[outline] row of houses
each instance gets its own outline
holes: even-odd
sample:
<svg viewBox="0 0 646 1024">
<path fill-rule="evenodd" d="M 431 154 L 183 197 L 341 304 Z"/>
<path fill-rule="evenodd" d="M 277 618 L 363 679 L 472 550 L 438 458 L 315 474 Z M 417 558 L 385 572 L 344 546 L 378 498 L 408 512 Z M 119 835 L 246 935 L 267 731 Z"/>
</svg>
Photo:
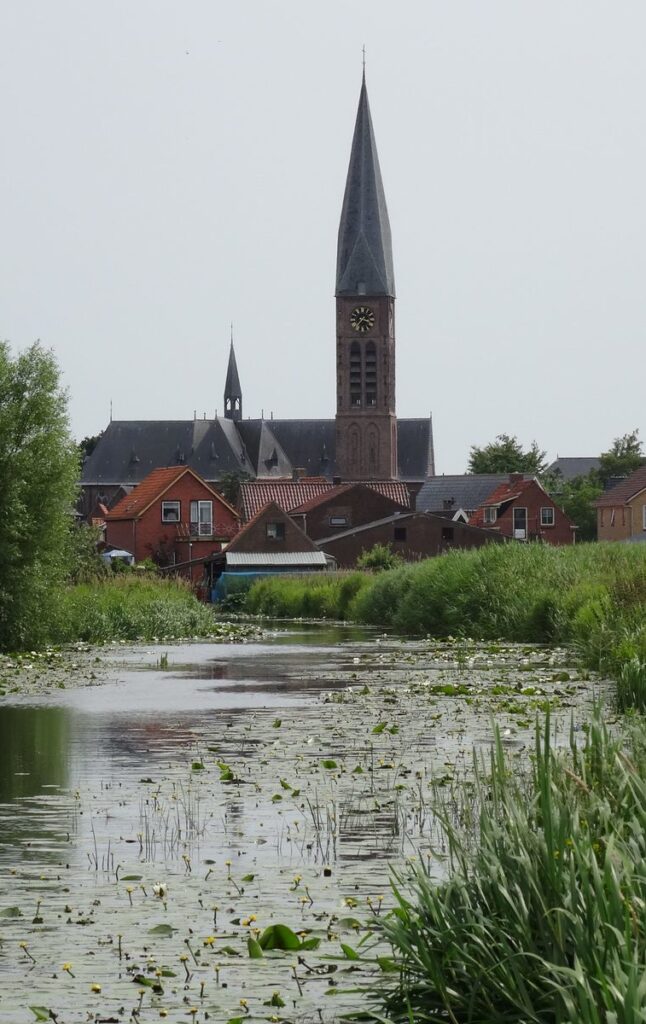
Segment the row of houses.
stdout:
<svg viewBox="0 0 646 1024">
<path fill-rule="evenodd" d="M 432 477 L 415 494 L 401 481 L 384 481 L 333 483 L 323 477 L 305 477 L 268 481 L 241 481 L 236 508 L 189 466 L 157 468 L 135 487 L 122 492 L 111 508 L 99 503 L 93 518 L 105 525 L 106 552 L 137 562 L 149 559 L 162 566 L 212 583 L 223 574 L 314 570 L 334 566 L 347 569 L 355 565 L 359 556 L 376 545 L 385 545 L 408 562 L 434 556 L 455 548 L 471 548 L 493 542 L 538 540 L 550 544 L 573 544 L 576 528 L 535 478 L 517 474 Z"/>
</svg>

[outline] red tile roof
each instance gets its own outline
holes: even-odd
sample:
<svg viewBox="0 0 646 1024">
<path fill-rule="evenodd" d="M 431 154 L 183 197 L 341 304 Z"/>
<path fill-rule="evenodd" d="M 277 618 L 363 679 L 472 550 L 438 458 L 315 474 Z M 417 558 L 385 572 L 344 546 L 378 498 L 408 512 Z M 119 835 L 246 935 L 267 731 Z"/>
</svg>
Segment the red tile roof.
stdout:
<svg viewBox="0 0 646 1024">
<path fill-rule="evenodd" d="M 242 482 L 240 489 L 240 498 L 242 518 L 246 521 L 268 503 L 274 501 L 287 513 L 294 510 L 303 511 L 302 506 L 340 487 L 353 486 L 356 481 L 341 485 L 335 485 L 322 477 L 311 477 L 298 480 L 287 479 L 267 481 L 261 480 Z M 410 496 L 406 484 L 401 481 L 358 481 L 405 507 L 410 508 Z"/>
<path fill-rule="evenodd" d="M 183 476 L 188 473 L 208 491 L 235 514 L 235 510 L 215 491 L 192 470 L 185 466 L 172 467 L 155 469 L 128 494 L 123 497 L 106 516 L 106 520 L 126 520 L 138 518 L 175 483 Z"/>
<path fill-rule="evenodd" d="M 597 499 L 595 503 L 595 507 L 605 507 L 623 505 L 642 490 L 646 489 L 646 466 L 642 466 L 636 470 L 627 478 L 618 483 L 617 485 Z"/>
<path fill-rule="evenodd" d="M 502 504 L 509 502 L 521 496 L 527 490 L 535 485 L 542 486 L 533 478 L 519 481 L 508 481 L 498 486 L 482 503 L 479 507 L 469 519 L 468 524 L 472 526 L 479 526 L 490 525 L 484 523 L 484 507 L 499 506 Z"/>
<path fill-rule="evenodd" d="M 289 510 L 290 514 L 297 513 L 306 513 L 314 509 L 327 501 L 341 496 L 351 489 L 355 485 L 351 484 L 342 484 L 344 485 L 333 486 L 328 490 Z"/>
</svg>

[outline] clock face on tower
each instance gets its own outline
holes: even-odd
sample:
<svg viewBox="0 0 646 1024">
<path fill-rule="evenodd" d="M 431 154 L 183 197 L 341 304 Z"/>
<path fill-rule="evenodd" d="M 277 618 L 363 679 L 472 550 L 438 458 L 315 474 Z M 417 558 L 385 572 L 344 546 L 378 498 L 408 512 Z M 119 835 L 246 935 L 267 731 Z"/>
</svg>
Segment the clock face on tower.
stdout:
<svg viewBox="0 0 646 1024">
<path fill-rule="evenodd" d="M 366 306 L 358 306 L 352 312 L 350 316 L 350 324 L 354 330 L 361 333 L 365 333 L 373 327 L 375 322 L 375 315 L 372 309 Z"/>
</svg>

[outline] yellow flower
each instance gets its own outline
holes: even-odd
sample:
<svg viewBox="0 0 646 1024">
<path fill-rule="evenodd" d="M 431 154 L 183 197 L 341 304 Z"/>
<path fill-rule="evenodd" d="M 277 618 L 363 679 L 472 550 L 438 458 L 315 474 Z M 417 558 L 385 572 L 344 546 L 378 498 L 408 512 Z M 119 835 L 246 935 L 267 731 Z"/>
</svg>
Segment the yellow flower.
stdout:
<svg viewBox="0 0 646 1024">
<path fill-rule="evenodd" d="M 100 993 L 101 991 L 101 985 L 97 983 L 93 983 L 90 987 L 90 990 L 94 993 Z"/>
<path fill-rule="evenodd" d="M 205 946 L 212 947 L 215 941 L 215 936 L 210 935 L 204 939 L 203 944 Z"/>
</svg>

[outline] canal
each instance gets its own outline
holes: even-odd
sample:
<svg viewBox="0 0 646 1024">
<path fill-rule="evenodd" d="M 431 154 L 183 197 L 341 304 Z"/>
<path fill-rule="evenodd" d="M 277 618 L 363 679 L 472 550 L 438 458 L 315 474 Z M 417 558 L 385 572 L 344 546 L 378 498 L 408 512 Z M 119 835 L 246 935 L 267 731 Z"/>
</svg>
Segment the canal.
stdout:
<svg viewBox="0 0 646 1024">
<path fill-rule="evenodd" d="M 257 1020 L 333 1022 L 366 1005 L 361 990 L 377 969 L 367 956 L 379 917 L 391 908 L 390 874 L 424 870 L 441 880 L 448 871 L 441 827 L 432 809 L 439 797 L 455 818 L 468 820 L 474 754 L 486 757 L 497 723 L 512 764 L 524 771 L 537 720 L 549 705 L 557 742 L 566 742 L 571 724 L 579 729 L 604 686 L 573 669 L 566 651 L 496 643 L 410 641 L 358 629 L 297 624 L 270 630 L 259 640 L 242 644 L 147 645 L 86 651 L 62 678 L 59 672 L 35 687 L 15 685 L 0 698 L 0 1023 L 54 1019 L 60 1023 L 165 1020 L 175 1022 Z"/>
</svg>

